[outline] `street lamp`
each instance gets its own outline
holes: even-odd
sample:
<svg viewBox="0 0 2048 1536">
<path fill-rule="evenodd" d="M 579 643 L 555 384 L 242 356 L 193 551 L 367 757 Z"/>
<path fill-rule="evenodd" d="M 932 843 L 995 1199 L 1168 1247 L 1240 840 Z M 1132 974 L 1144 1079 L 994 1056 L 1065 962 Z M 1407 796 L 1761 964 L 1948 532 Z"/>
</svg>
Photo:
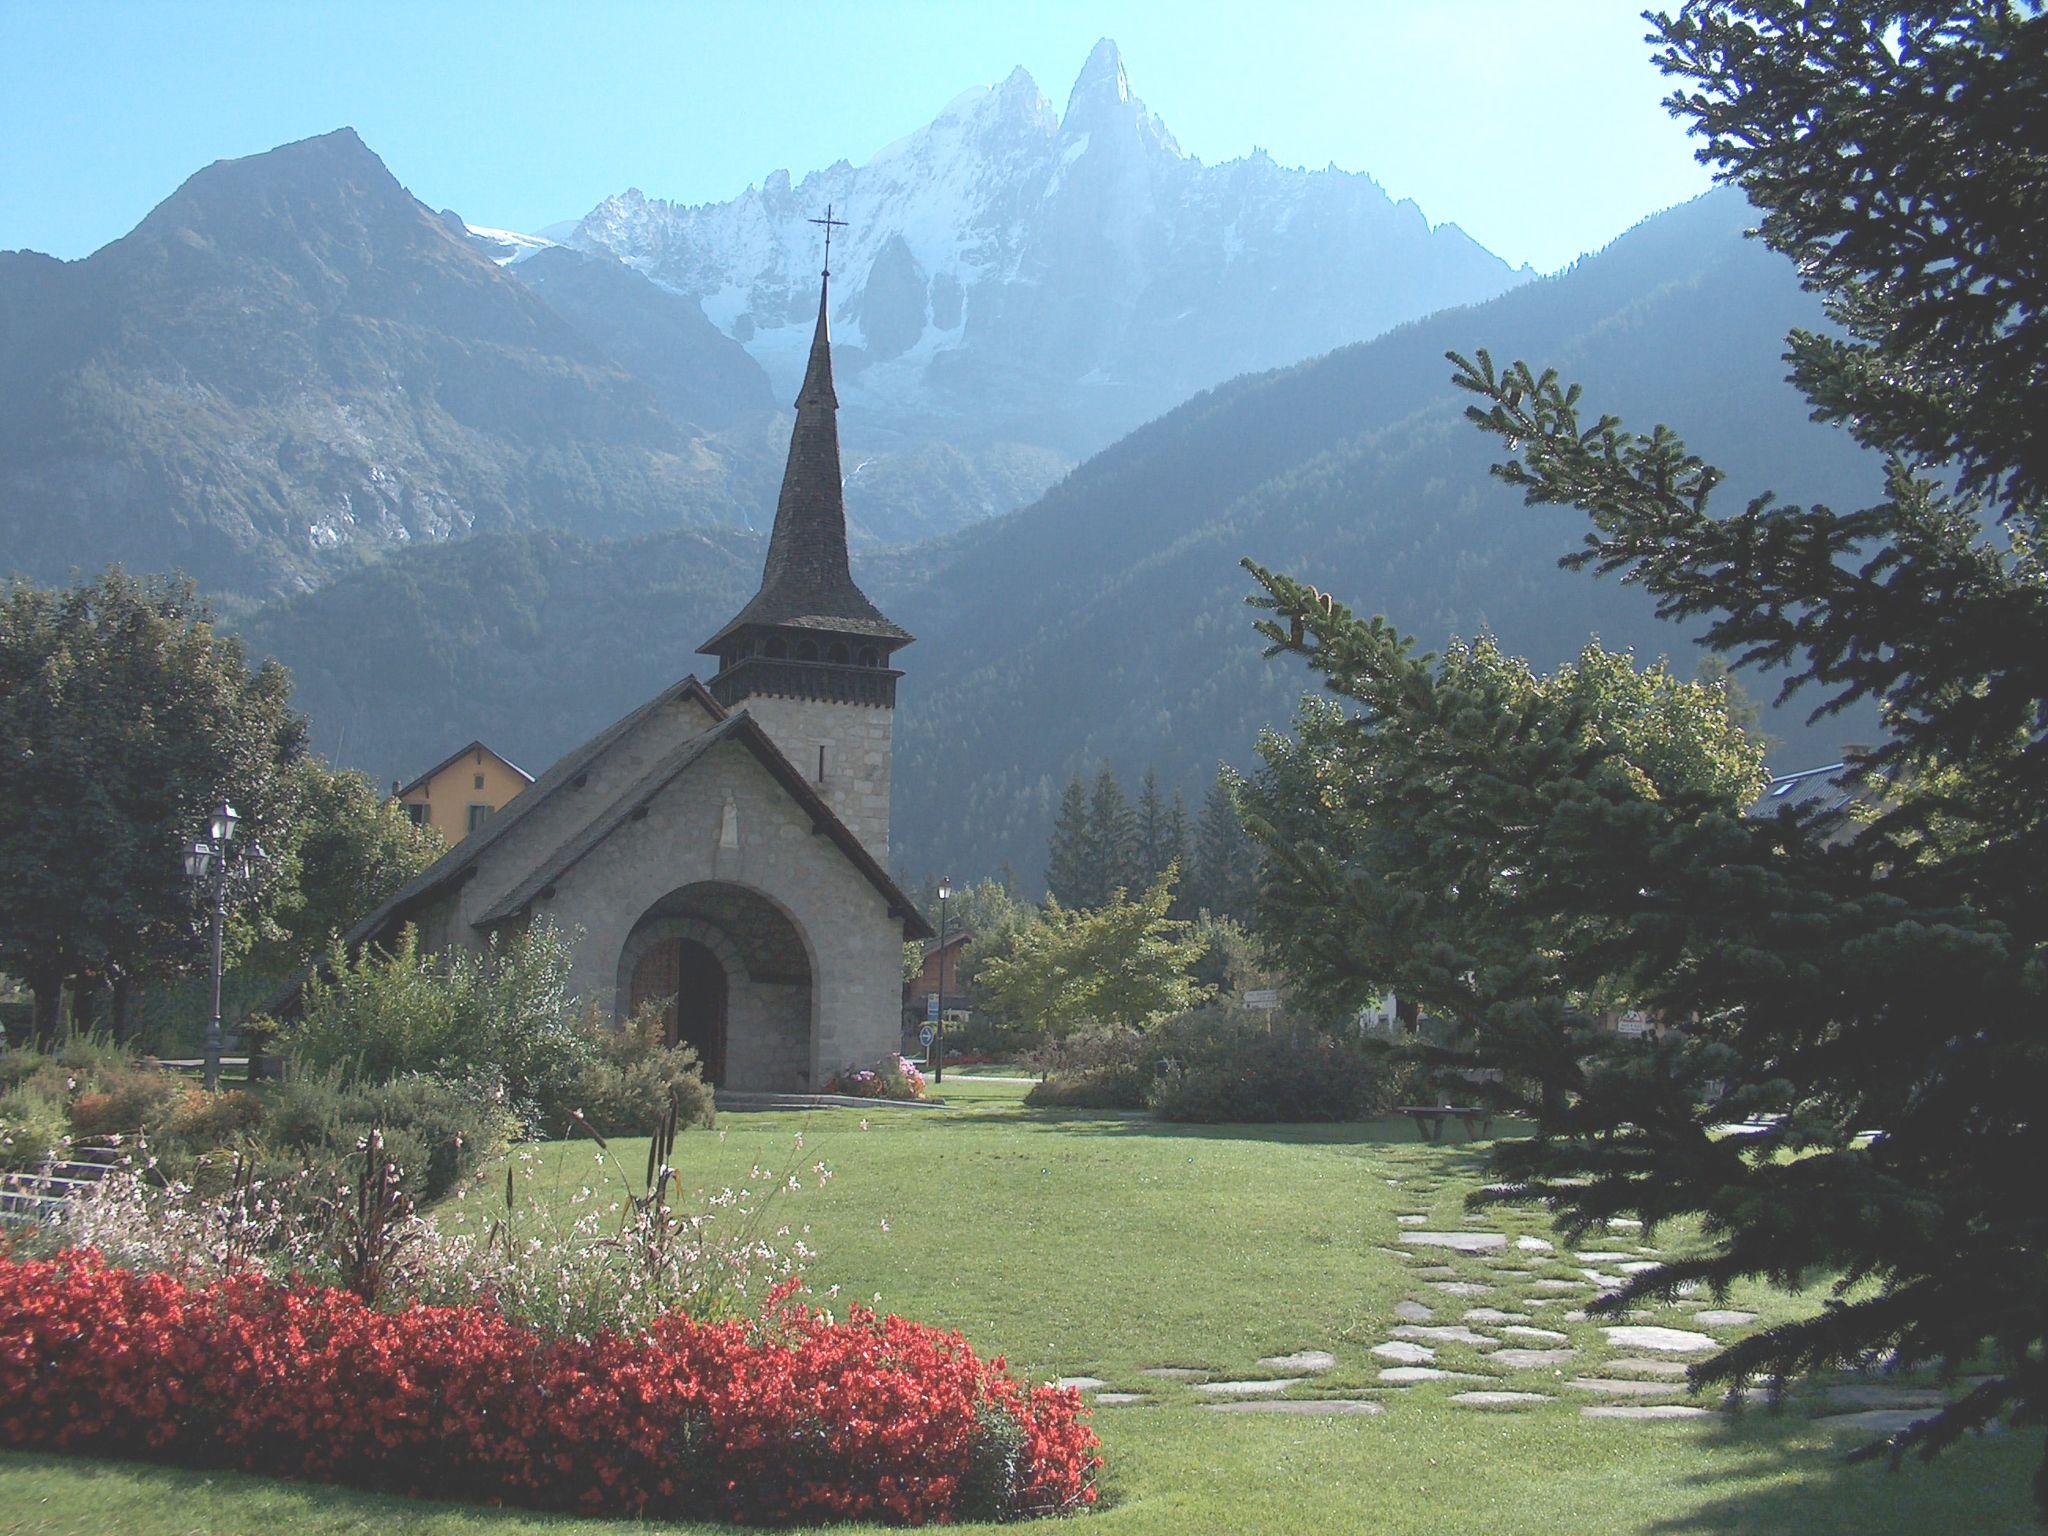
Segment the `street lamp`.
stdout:
<svg viewBox="0 0 2048 1536">
<path fill-rule="evenodd" d="M 263 857 L 260 845 L 254 845 L 231 867 L 229 861 L 230 848 L 241 817 L 224 798 L 210 815 L 207 837 L 192 841 L 183 858 L 186 877 L 202 888 L 211 903 L 211 1011 L 205 1039 L 204 1088 L 210 1092 L 219 1088 L 222 1046 L 223 925 L 229 879 L 247 877 L 251 872 L 251 860 Z"/>
<path fill-rule="evenodd" d="M 939 1004 L 934 1047 L 934 1083 L 942 1083 L 945 1041 L 945 1003 L 948 954 L 946 942 L 947 936 L 947 907 L 952 891 L 950 877 L 941 877 L 937 892 L 940 905 L 939 958 L 940 962 L 938 992 Z"/>
</svg>

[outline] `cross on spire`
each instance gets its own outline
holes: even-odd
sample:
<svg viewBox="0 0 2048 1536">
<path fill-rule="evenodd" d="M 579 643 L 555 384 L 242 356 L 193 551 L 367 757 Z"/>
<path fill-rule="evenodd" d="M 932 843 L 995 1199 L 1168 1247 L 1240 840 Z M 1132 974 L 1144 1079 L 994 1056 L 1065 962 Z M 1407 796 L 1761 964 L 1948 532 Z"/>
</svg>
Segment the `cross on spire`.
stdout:
<svg viewBox="0 0 2048 1536">
<path fill-rule="evenodd" d="M 833 229 L 848 227 L 847 222 L 833 218 L 833 207 L 829 202 L 825 215 L 821 218 L 812 218 L 807 221 L 822 226 L 824 230 L 824 265 L 822 275 L 826 277 L 830 276 L 830 246 Z"/>
</svg>

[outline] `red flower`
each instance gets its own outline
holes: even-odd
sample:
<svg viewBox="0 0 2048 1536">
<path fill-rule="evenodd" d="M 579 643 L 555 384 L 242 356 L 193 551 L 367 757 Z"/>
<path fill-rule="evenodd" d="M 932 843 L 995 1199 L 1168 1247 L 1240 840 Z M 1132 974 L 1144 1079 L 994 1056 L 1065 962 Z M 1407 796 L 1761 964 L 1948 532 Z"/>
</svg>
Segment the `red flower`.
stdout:
<svg viewBox="0 0 2048 1536">
<path fill-rule="evenodd" d="M 719 1518 L 764 1523 L 870 1518 L 908 1524 L 1056 1512 L 1093 1502 L 1099 1445 L 1075 1391 L 1022 1385 L 955 1334 L 858 1309 L 838 1324 L 794 1301 L 795 1284 L 776 1287 L 759 1320 L 703 1323 L 672 1314 L 638 1337 L 551 1340 L 481 1307 L 372 1310 L 351 1293 L 239 1274 L 201 1288 L 111 1268 L 84 1251 L 34 1263 L 0 1259 L 0 1444 L 155 1458 L 340 1482 L 390 1492 L 654 1518 Z"/>
</svg>

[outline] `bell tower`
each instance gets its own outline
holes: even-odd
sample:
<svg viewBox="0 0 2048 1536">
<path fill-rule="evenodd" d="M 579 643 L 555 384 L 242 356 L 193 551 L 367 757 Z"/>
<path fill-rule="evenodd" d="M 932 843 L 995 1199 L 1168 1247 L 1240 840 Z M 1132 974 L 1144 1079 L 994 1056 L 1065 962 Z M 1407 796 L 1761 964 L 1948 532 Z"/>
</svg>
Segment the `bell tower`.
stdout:
<svg viewBox="0 0 2048 1536">
<path fill-rule="evenodd" d="M 726 707 L 744 706 L 880 862 L 887 865 L 890 824 L 891 739 L 897 671 L 891 657 L 914 637 L 884 617 L 850 575 L 828 322 L 829 247 L 832 228 L 845 227 L 828 210 L 824 218 L 826 253 L 819 308 L 760 588 L 738 614 L 698 650 L 718 660 L 710 690 Z"/>
</svg>

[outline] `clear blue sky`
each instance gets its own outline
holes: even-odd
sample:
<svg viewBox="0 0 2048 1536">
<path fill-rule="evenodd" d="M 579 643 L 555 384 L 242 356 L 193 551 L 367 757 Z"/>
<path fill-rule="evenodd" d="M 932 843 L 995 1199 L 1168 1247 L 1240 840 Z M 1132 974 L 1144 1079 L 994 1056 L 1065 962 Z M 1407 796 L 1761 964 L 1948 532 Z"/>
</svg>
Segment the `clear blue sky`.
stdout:
<svg viewBox="0 0 2048 1536">
<path fill-rule="evenodd" d="M 0 0 L 0 244 L 77 258 L 121 234 L 204 164 L 351 124 L 419 198 L 479 223 L 529 229 L 578 215 L 625 186 L 692 201 L 728 198 L 777 167 L 800 173 L 844 156 L 856 161 L 924 122 L 958 92 L 1025 66 L 1058 107 L 1098 35 L 1118 40 L 1134 88 L 1191 153 L 1215 162 L 1262 146 L 1283 163 L 1363 170 L 1511 260 L 1550 270 L 1708 184 L 1681 129 L 1663 113 L 1636 0 L 1184 0 L 1147 4 L 1050 0 L 840 0 L 676 3 L 251 0 L 238 4 L 145 0 Z"/>
</svg>

